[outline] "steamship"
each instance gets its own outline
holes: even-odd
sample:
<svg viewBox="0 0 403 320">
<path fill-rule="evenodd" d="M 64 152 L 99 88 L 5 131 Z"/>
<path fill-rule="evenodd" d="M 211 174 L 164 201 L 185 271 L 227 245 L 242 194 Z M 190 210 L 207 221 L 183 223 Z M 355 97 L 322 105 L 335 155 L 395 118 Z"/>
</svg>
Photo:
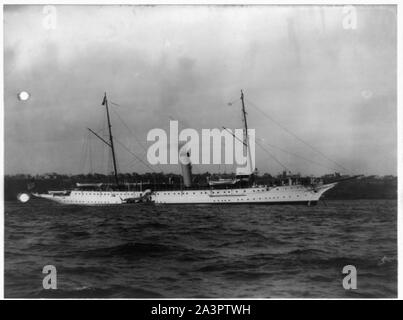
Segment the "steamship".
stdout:
<svg viewBox="0 0 403 320">
<path fill-rule="evenodd" d="M 335 182 L 324 184 L 322 180 L 312 179 L 308 183 L 302 184 L 298 180 L 289 178 L 287 182 L 276 185 L 257 185 L 254 181 L 255 170 L 251 158 L 247 119 L 245 108 L 244 95 L 241 90 L 241 100 L 244 129 L 244 139 L 243 143 L 247 156 L 247 162 L 245 167 L 236 168 L 236 174 L 234 179 L 221 179 L 213 181 L 208 181 L 208 188 L 200 188 L 192 185 L 190 154 L 184 150 L 180 151 L 179 156 L 181 162 L 183 181 L 183 187 L 176 190 L 157 190 L 151 193 L 151 201 L 157 204 L 300 204 L 315 205 L 324 193 L 334 187 L 339 182 Z"/>
<path fill-rule="evenodd" d="M 128 190 L 130 186 L 119 184 L 115 152 L 113 141 L 112 129 L 109 112 L 107 95 L 105 94 L 102 103 L 106 110 L 109 135 L 109 141 L 106 140 L 94 131 L 88 128 L 89 131 L 111 149 L 114 173 L 114 184 L 96 183 L 77 183 L 75 187 L 71 190 L 49 191 L 46 193 L 32 193 L 33 196 L 53 201 L 61 204 L 78 205 L 88 205 L 92 206 L 101 205 L 117 205 L 145 201 L 149 196 L 151 191 L 149 189 L 136 191 Z"/>
</svg>

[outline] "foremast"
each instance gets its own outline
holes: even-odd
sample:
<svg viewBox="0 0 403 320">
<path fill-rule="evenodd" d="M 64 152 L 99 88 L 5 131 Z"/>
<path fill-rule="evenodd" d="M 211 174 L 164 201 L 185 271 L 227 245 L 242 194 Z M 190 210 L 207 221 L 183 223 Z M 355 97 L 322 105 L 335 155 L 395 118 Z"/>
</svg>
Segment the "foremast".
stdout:
<svg viewBox="0 0 403 320">
<path fill-rule="evenodd" d="M 114 174 L 116 185 L 118 185 L 119 184 L 118 177 L 116 162 L 115 152 L 114 148 L 112 132 L 112 128 L 110 120 L 109 112 L 108 103 L 106 92 L 105 91 L 104 99 L 102 105 L 105 105 L 106 109 L 108 125 L 110 142 L 110 146 L 112 151 L 112 156 L 113 162 Z"/>
<path fill-rule="evenodd" d="M 252 175 L 254 170 L 252 162 L 250 146 L 248 129 L 247 118 L 247 114 L 245 106 L 243 89 L 242 91 L 241 89 L 241 97 L 240 97 L 242 105 L 242 112 L 244 127 L 245 132 L 243 146 L 244 144 L 244 151 L 246 148 L 247 158 L 247 167 L 249 170 Z"/>
<path fill-rule="evenodd" d="M 106 110 L 108 126 L 109 138 L 109 143 L 95 132 L 89 128 L 86 128 L 104 143 L 111 148 L 112 154 L 113 166 L 113 170 L 115 182 L 118 187 L 119 183 L 118 176 L 116 161 L 116 158 L 113 139 L 111 122 L 110 119 L 108 103 L 106 92 L 105 91 L 104 97 L 102 103 L 103 106 L 105 106 Z"/>
</svg>

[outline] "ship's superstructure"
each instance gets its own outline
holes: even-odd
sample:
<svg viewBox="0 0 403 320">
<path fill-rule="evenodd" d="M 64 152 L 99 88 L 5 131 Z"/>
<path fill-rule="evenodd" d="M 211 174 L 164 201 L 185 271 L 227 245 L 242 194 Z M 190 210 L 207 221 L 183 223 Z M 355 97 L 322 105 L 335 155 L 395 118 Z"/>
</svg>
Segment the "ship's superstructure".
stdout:
<svg viewBox="0 0 403 320">
<path fill-rule="evenodd" d="M 260 204 L 303 204 L 312 205 L 316 204 L 324 192 L 332 188 L 337 183 L 333 183 L 314 187 L 309 187 L 301 185 L 281 186 L 275 186 L 271 187 L 265 186 L 255 186 L 247 188 L 238 188 L 199 190 L 155 191 L 150 198 L 157 204 L 189 204 L 193 203 L 202 204 L 233 203 L 244 204 L 249 204 L 253 203 Z"/>
<path fill-rule="evenodd" d="M 236 169 L 236 175 L 234 179 L 221 179 L 213 181 L 209 181 L 209 188 L 199 189 L 190 185 L 191 166 L 190 162 L 190 158 L 182 161 L 182 171 L 184 175 L 185 188 L 178 190 L 157 190 L 151 194 L 151 200 L 157 204 L 249 204 L 253 203 L 260 204 L 303 204 L 314 205 L 326 191 L 334 187 L 338 182 L 325 184 L 321 181 L 314 181 L 310 184 L 304 185 L 297 182 L 289 181 L 288 185 L 283 185 L 262 186 L 254 184 L 255 165 L 251 156 L 250 143 L 248 133 L 247 114 L 245 108 L 244 95 L 241 90 L 242 113 L 244 128 L 244 140 L 242 141 L 247 155 L 247 162 L 245 167 L 240 167 Z M 185 153 L 181 155 L 182 160 L 190 155 Z"/>
</svg>

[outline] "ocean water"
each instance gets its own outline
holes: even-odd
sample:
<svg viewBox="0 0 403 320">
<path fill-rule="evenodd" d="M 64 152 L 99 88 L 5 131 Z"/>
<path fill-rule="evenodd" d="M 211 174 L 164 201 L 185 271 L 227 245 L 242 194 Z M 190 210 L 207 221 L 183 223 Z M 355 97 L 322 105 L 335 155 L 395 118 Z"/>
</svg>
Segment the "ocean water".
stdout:
<svg viewBox="0 0 403 320">
<path fill-rule="evenodd" d="M 65 206 L 35 199 L 27 203 L 5 202 L 5 297 L 104 298 L 336 298 L 397 297 L 397 201 L 388 200 L 329 201 L 320 203 L 316 206 L 208 205 L 164 206 L 138 204 L 104 207 L 79 207 Z M 44 265 L 54 265 L 57 270 L 57 290 L 45 290 L 42 285 Z M 354 265 L 357 270 L 357 290 L 345 290 L 342 285 L 344 265 Z"/>
</svg>

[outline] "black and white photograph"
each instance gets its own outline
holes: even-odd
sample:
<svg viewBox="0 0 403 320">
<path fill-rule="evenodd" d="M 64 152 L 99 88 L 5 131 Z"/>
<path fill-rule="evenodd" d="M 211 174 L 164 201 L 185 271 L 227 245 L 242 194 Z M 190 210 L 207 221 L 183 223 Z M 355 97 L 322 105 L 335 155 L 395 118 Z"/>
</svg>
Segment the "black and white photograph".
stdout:
<svg viewBox="0 0 403 320">
<path fill-rule="evenodd" d="M 396 4 L 193 4 L 37 4 L 4 4 L 3 9 L 3 121 L 4 299 L 397 299 L 398 297 L 398 12 Z M 244 304 L 227 303 L 226 308 L 212 304 L 191 310 L 165 309 L 156 303 L 149 314 L 181 317 L 186 313 L 210 315 L 251 314 L 246 300 Z"/>
</svg>

